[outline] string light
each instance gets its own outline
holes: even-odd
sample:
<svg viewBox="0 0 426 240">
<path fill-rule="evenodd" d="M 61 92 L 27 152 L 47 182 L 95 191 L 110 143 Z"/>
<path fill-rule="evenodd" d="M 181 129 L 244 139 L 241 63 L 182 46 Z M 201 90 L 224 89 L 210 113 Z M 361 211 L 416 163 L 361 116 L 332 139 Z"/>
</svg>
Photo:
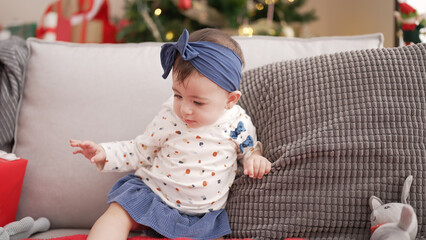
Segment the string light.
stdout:
<svg viewBox="0 0 426 240">
<path fill-rule="evenodd" d="M 258 3 L 256 4 L 256 8 L 259 12 L 260 11 L 264 9 L 264 5 L 262 3 Z"/>
<path fill-rule="evenodd" d="M 251 27 L 247 25 L 242 25 L 238 30 L 239 35 L 242 36 L 246 36 L 251 37 L 253 35 L 253 31 L 252 27 Z"/>
<path fill-rule="evenodd" d="M 154 14 L 157 16 L 161 15 L 162 11 L 160 8 L 158 8 L 154 10 Z"/>
<path fill-rule="evenodd" d="M 166 40 L 170 40 L 169 41 L 173 39 L 174 37 L 174 36 L 173 32 L 169 31 L 170 32 L 167 32 L 165 36 Z"/>
<path fill-rule="evenodd" d="M 274 4 L 279 0 L 265 0 L 265 4 L 270 5 L 270 4 Z M 293 1 L 295 0 L 291 0 Z"/>
</svg>

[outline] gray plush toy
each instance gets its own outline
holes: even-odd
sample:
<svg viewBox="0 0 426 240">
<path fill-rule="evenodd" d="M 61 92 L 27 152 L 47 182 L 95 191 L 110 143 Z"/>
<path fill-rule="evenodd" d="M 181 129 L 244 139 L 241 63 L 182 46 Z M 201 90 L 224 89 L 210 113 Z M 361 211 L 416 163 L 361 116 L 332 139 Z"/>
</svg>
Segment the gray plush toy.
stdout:
<svg viewBox="0 0 426 240">
<path fill-rule="evenodd" d="M 406 178 L 404 183 L 401 198 L 401 203 L 396 203 L 398 202 L 384 204 L 377 196 L 371 196 L 369 200 L 369 204 L 372 211 L 371 216 L 371 234 L 372 232 L 371 240 L 388 239 L 397 239 L 401 240 L 408 239 L 415 239 L 417 234 L 418 227 L 417 218 L 413 208 L 407 203 L 408 194 L 414 177 L 411 175 Z M 402 236 L 406 233 L 409 238 L 394 238 L 390 236 Z"/>
<path fill-rule="evenodd" d="M 8 224 L 3 227 L 0 227 L 0 240 L 16 240 L 25 239 L 29 237 L 33 234 L 37 232 L 41 232 L 46 231 L 50 228 L 50 221 L 46 218 L 39 218 L 36 220 L 30 217 L 26 217 L 22 219 Z"/>
</svg>

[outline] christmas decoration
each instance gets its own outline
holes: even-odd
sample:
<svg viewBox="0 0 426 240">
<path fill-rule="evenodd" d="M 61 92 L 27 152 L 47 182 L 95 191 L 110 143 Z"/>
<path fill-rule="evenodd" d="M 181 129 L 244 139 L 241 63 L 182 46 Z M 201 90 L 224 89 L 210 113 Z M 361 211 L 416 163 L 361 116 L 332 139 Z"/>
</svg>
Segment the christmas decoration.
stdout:
<svg viewBox="0 0 426 240">
<path fill-rule="evenodd" d="M 178 5 L 181 10 L 186 10 L 190 9 L 192 4 L 191 0 L 179 0 L 179 4 Z"/>
<path fill-rule="evenodd" d="M 36 32 L 36 37 L 42 39 L 49 41 L 54 41 L 58 40 L 84 43 L 88 42 L 95 43 L 115 43 L 116 28 L 109 22 L 108 13 L 108 0 L 82 0 L 78 1 L 72 0 L 58 0 L 50 4 L 49 4 L 42 16 L 40 23 L 37 27 Z"/>
<path fill-rule="evenodd" d="M 415 43 L 421 43 L 420 34 L 420 29 L 426 26 L 426 14 L 418 14 L 417 10 L 415 9 L 404 0 L 398 0 L 399 6 L 399 11 L 396 11 L 394 14 L 400 26 L 403 33 L 403 40 L 406 46 Z"/>
<path fill-rule="evenodd" d="M 190 32 L 201 28 L 208 27 L 219 28 L 233 35 L 242 35 L 246 36 L 259 35 L 290 36 L 289 37 L 297 36 L 297 32 L 294 29 L 295 24 L 303 25 L 317 19 L 313 10 L 303 13 L 299 13 L 299 8 L 305 4 L 306 0 L 126 0 L 125 11 L 125 19 L 119 22 L 120 28 L 117 37 L 119 42 L 165 41 L 176 41 L 183 29 L 188 29 Z"/>
<path fill-rule="evenodd" d="M 266 0 L 264 1 L 256 1 L 255 9 L 252 8 L 250 14 L 249 12 L 250 19 L 253 23 L 254 34 L 259 35 L 277 35 L 291 37 L 295 36 L 300 37 L 300 29 L 303 25 L 308 23 L 317 19 L 314 9 L 305 13 L 299 13 L 298 9 L 306 3 L 306 0 Z M 266 20 L 266 26 L 265 23 L 265 18 Z"/>
</svg>

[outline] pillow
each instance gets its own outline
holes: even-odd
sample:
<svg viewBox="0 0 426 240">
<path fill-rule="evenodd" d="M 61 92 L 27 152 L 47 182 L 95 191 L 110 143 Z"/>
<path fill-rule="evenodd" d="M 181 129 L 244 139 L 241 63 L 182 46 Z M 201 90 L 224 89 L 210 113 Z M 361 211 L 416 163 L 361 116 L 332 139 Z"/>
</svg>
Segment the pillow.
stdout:
<svg viewBox="0 0 426 240">
<path fill-rule="evenodd" d="M 15 221 L 22 186 L 24 179 L 25 172 L 28 160 L 24 159 L 17 159 L 11 160 L 4 158 L 4 152 L 0 152 L 0 205 L 0 227 L 2 227 L 9 223 Z"/>
<path fill-rule="evenodd" d="M 17 111 L 18 105 L 22 92 L 24 77 L 24 71 L 28 55 L 28 50 L 23 39 L 16 36 L 14 36 L 9 39 L 0 41 L 0 150 L 10 152 L 12 148 L 14 136 Z"/>
<path fill-rule="evenodd" d="M 246 62 L 244 70 L 248 70 L 278 61 L 315 56 L 323 54 L 362 49 L 379 48 L 383 47 L 384 38 L 382 33 L 378 33 L 373 34 L 350 36 L 318 37 L 303 39 L 305 38 L 293 38 L 266 36 L 240 37 L 233 37 L 240 45 L 243 51 Z"/>
<path fill-rule="evenodd" d="M 22 195 L 18 212 L 18 219 L 27 216 L 50 218 L 53 228 L 90 228 L 96 220 L 107 208 L 106 199 L 109 189 L 124 173 L 101 173 L 82 156 L 72 154 L 73 150 L 69 145 L 70 138 L 103 142 L 132 139 L 142 132 L 159 110 L 163 102 L 171 96 L 171 79 L 165 80 L 161 77 L 160 50 L 161 43 L 120 44 L 78 44 L 59 42 L 52 43 L 30 38 L 28 44 L 31 54 L 27 68 L 25 89 L 19 115 L 15 149 L 16 154 L 29 160 L 27 173 L 22 190 Z"/>
<path fill-rule="evenodd" d="M 261 180 L 253 180 L 239 174 L 232 187 L 227 206 L 233 237 L 263 239 L 281 239 L 289 237 L 322 238 L 336 236 L 340 239 L 368 239 L 370 235 L 369 207 L 368 198 L 374 194 L 386 202 L 400 202 L 404 180 L 411 174 L 414 178 L 408 202 L 415 208 L 419 224 L 419 236 L 426 236 L 426 212 L 424 207 L 426 187 L 424 179 L 426 172 L 425 124 L 426 114 L 426 43 L 400 48 L 387 48 L 343 52 L 274 63 L 244 72 L 241 89 L 243 93 L 240 104 L 252 118 L 258 132 L 258 138 L 263 144 L 265 157 L 273 162 L 273 171 Z"/>
</svg>

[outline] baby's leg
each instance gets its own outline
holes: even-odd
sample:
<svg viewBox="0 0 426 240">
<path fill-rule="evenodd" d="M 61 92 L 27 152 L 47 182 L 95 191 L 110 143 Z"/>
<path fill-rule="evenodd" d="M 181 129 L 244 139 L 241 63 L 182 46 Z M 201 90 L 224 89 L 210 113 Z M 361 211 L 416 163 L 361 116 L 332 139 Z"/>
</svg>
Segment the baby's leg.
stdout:
<svg viewBox="0 0 426 240">
<path fill-rule="evenodd" d="M 89 234 L 87 240 L 126 240 L 131 229 L 134 228 L 135 224 L 134 220 L 130 216 L 119 204 L 113 202 L 102 216 L 96 221 Z"/>
</svg>

